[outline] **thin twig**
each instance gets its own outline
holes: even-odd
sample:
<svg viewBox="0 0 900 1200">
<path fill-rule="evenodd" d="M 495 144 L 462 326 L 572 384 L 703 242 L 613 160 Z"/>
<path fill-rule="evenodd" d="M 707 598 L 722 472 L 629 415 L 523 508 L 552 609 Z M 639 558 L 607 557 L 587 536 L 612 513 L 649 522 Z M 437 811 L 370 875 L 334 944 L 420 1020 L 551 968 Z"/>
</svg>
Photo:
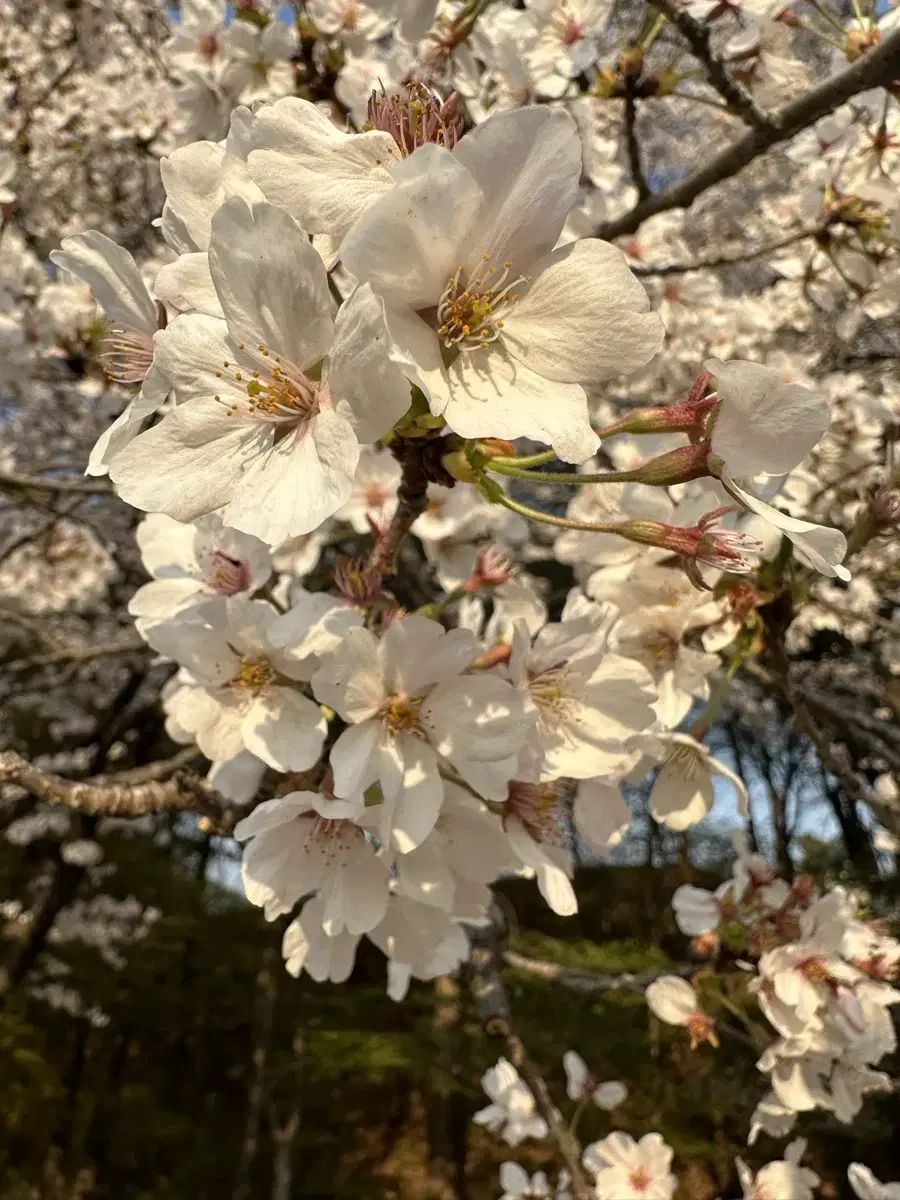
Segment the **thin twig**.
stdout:
<svg viewBox="0 0 900 1200">
<path fill-rule="evenodd" d="M 703 66 L 709 83 L 725 101 L 730 111 L 751 128 L 769 131 L 772 123 L 756 106 L 751 96 L 732 79 L 725 66 L 710 50 L 710 29 L 708 25 L 697 20 L 674 0 L 649 0 L 653 5 L 660 10 L 677 29 L 688 43 L 694 56 Z"/>
<path fill-rule="evenodd" d="M 631 178 L 641 201 L 648 199 L 652 195 L 644 170 L 641 153 L 636 131 L 637 104 L 634 96 L 630 90 L 624 98 L 624 134 Z"/>
<path fill-rule="evenodd" d="M 817 236 L 822 230 L 821 225 L 813 228 L 795 232 L 773 241 L 750 249 L 731 253 L 726 252 L 722 254 L 689 262 L 660 264 L 637 264 L 630 268 L 635 275 L 646 277 L 659 277 L 706 269 L 715 269 L 753 261 L 808 238 Z"/>
<path fill-rule="evenodd" d="M 6 665 L 9 672 L 18 672 L 31 667 L 38 667 L 67 662 L 86 662 L 97 658 L 149 651 L 149 646 L 137 635 L 112 642 L 83 646 L 72 646 L 48 653 L 15 660 Z"/>
<path fill-rule="evenodd" d="M 590 1200 L 592 1193 L 581 1166 L 582 1148 L 577 1138 L 564 1122 L 553 1101 L 543 1077 L 528 1055 L 525 1046 L 513 1027 L 509 1000 L 500 975 L 500 915 L 497 922 L 485 930 L 470 931 L 474 943 L 468 966 L 469 989 L 485 1032 L 490 1036 L 504 1040 L 507 1057 L 527 1084 L 534 1098 L 536 1107 L 545 1121 L 571 1177 L 571 1189 L 576 1200 Z"/>
<path fill-rule="evenodd" d="M 506 951 L 503 955 L 504 962 L 515 969 L 544 980 L 561 984 L 571 990 L 586 994 L 610 991 L 631 990 L 643 993 L 649 985 L 662 976 L 673 975 L 687 976 L 696 969 L 690 966 L 674 967 L 663 970 L 638 973 L 600 973 L 564 967 L 556 963 L 531 958 L 513 951 Z"/>
<path fill-rule="evenodd" d="M 14 492 L 43 491 L 66 493 L 99 494 L 113 494 L 113 490 L 108 480 L 98 479 L 79 479 L 67 480 L 28 476 L 3 471 L 0 475 L 0 488 Z"/>
<path fill-rule="evenodd" d="M 831 113 L 856 95 L 873 88 L 888 86 L 900 75 L 900 27 L 890 33 L 878 46 L 867 52 L 845 70 L 771 116 L 767 128 L 754 128 L 682 182 L 639 202 L 622 216 L 600 226 L 595 232 L 596 237 L 606 240 L 634 233 L 646 219 L 659 213 L 689 206 L 699 196 L 713 186 L 735 176 L 746 166 L 778 143 L 788 140 Z"/>
</svg>

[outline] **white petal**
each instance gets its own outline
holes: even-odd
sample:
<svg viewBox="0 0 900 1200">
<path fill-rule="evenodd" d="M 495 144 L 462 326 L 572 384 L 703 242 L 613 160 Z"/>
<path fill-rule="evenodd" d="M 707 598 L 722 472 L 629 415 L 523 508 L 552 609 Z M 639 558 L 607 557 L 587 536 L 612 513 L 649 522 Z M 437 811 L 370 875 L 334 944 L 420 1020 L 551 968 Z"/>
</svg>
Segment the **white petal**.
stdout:
<svg viewBox="0 0 900 1200">
<path fill-rule="evenodd" d="M 167 206 L 175 216 L 192 243 L 186 250 L 207 250 L 209 243 L 211 218 L 222 201 L 221 181 L 225 151 L 223 145 L 205 141 L 198 141 L 179 148 L 160 160 L 160 171 L 167 195 Z M 166 215 L 164 211 L 164 233 L 166 225 Z"/>
<path fill-rule="evenodd" d="M 715 376 L 720 403 L 711 440 L 712 452 L 724 460 L 726 474 L 735 477 L 748 477 L 763 472 L 773 475 L 784 474 L 797 465 L 825 434 L 830 421 L 830 409 L 827 400 L 819 393 L 798 385 L 785 383 L 778 371 L 753 362 L 710 359 L 703 364 Z"/>
<path fill-rule="evenodd" d="M 263 344 L 274 356 L 283 355 L 303 371 L 323 358 L 331 343 L 334 331 L 326 273 L 321 258 L 307 240 L 301 227 L 285 212 L 268 203 L 258 203 L 251 208 L 241 197 L 232 197 L 213 216 L 209 256 L 210 271 L 233 339 L 254 349 Z"/>
<path fill-rule="evenodd" d="M 349 422 L 325 406 L 307 426 L 299 426 L 267 450 L 252 457 L 223 515 L 227 523 L 274 546 L 291 537 L 309 533 L 340 508 L 349 497 L 359 456 L 359 446 Z"/>
<path fill-rule="evenodd" d="M 676 751 L 663 766 L 652 788 L 649 801 L 651 813 L 656 820 L 674 830 L 681 831 L 699 822 L 711 811 L 714 801 L 714 791 L 710 773 L 702 756 L 684 748 L 684 752 Z"/>
<path fill-rule="evenodd" d="M 205 314 L 222 318 L 224 314 L 210 274 L 208 254 L 204 252 L 182 254 L 175 262 L 163 266 L 157 274 L 154 285 L 156 295 L 180 311 L 192 309 Z"/>
<path fill-rule="evenodd" d="M 328 383 L 335 401 L 344 401 L 349 407 L 349 416 L 359 443 L 372 444 L 385 435 L 408 409 L 410 401 L 409 385 L 401 370 L 390 359 L 383 300 L 374 294 L 370 285 L 364 284 L 343 304 L 336 320 L 327 373 Z"/>
<path fill-rule="evenodd" d="M 600 441 L 591 428 L 586 394 L 579 384 L 552 382 L 531 370 L 506 352 L 500 342 L 485 349 L 460 354 L 439 383 L 430 380 L 431 411 L 444 416 L 450 428 L 464 438 L 489 437 L 510 438 L 528 437 L 551 445 L 562 460 L 583 463 L 594 454 Z"/>
<path fill-rule="evenodd" d="M 259 443 L 267 434 L 263 426 L 249 426 L 229 420 L 225 406 L 213 400 L 199 400 L 179 405 L 156 426 L 136 437 L 115 456 L 110 465 L 110 473 L 122 498 L 136 507 L 152 512 L 164 512 L 177 520 L 190 521 L 213 511 L 226 503 L 241 480 L 248 464 L 263 448 Z"/>
<path fill-rule="evenodd" d="M 242 726 L 245 747 L 277 771 L 302 771 L 314 766 L 318 759 L 326 736 L 327 723 L 319 707 L 300 693 L 285 687 L 272 687 L 267 689 L 250 708 Z"/>
<path fill-rule="evenodd" d="M 666 976 L 651 982 L 646 991 L 646 1000 L 653 1013 L 668 1024 L 683 1025 L 699 1011 L 699 1004 L 693 988 L 688 982 L 675 976 Z"/>
<path fill-rule="evenodd" d="M 483 211 L 460 262 L 468 262 L 487 252 L 500 262 L 511 260 L 516 271 L 526 273 L 535 258 L 552 251 L 576 197 L 582 162 L 581 142 L 573 119 L 562 109 L 538 106 L 494 114 L 459 141 L 453 156 L 466 167 L 484 195 Z"/>
<path fill-rule="evenodd" d="M 619 844 L 631 826 L 632 813 L 617 786 L 598 780 L 588 780 L 580 782 L 573 812 L 576 830 L 592 847 L 601 852 L 607 852 Z"/>
<path fill-rule="evenodd" d="M 361 282 L 370 282 L 388 303 L 412 311 L 435 306 L 461 261 L 459 248 L 477 221 L 483 195 L 472 177 L 453 154 L 435 145 L 426 145 L 395 169 L 397 185 L 369 207 L 348 233 L 341 247 L 342 264 Z"/>
<path fill-rule="evenodd" d="M 310 102 L 291 96 L 259 108 L 253 121 L 253 149 L 248 156 L 248 170 L 267 198 L 292 214 L 312 233 L 329 233 L 340 239 L 371 203 L 394 185 L 390 169 L 400 158 L 399 149 L 391 136 L 378 130 L 351 136 L 337 129 L 327 115 Z"/>
<path fill-rule="evenodd" d="M 847 549 L 846 538 L 841 531 L 786 515 L 738 486 L 732 479 L 722 476 L 728 491 L 748 509 L 763 518 L 785 534 L 793 545 L 797 558 L 812 569 L 828 577 L 836 577 L 846 581 L 850 579 L 850 571 L 841 564 Z"/>
<path fill-rule="evenodd" d="M 636 370 L 650 362 L 660 347 L 666 332 L 658 315 L 649 311 L 649 300 L 638 280 L 631 274 L 621 250 L 597 239 L 584 239 L 554 252 L 533 265 L 534 282 L 504 320 L 503 340 L 513 355 L 545 378 L 573 383 L 598 383 Z"/>
<path fill-rule="evenodd" d="M 158 328 L 156 308 L 132 256 L 128 251 L 98 231 L 92 230 L 62 239 L 60 250 L 50 252 L 50 258 L 59 267 L 70 272 L 88 284 L 94 297 L 111 320 L 118 322 L 126 328 L 153 334 Z"/>
<path fill-rule="evenodd" d="M 367 721 L 355 726 L 350 726 L 342 732 L 331 751 L 330 761 L 333 770 L 335 795 L 342 797 L 354 797 L 364 792 L 377 779 L 377 760 L 374 753 L 380 734 L 379 723 L 372 721 Z"/>
</svg>

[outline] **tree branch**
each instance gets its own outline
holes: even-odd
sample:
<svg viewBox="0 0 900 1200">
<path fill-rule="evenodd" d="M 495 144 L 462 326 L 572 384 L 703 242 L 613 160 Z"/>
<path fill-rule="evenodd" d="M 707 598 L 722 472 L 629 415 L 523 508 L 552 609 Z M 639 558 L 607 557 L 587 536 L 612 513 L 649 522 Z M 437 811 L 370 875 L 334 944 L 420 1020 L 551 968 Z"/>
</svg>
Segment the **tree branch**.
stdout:
<svg viewBox="0 0 900 1200">
<path fill-rule="evenodd" d="M 51 804 L 65 806 L 87 815 L 133 817 L 162 812 L 195 812 L 207 818 L 214 833 L 227 835 L 234 826 L 235 818 L 224 799 L 204 781 L 192 773 L 181 769 L 176 770 L 168 780 L 128 784 L 93 780 L 70 781 L 29 763 L 14 751 L 0 752 L 0 783 L 9 782 L 23 787 L 39 799 Z"/>
<path fill-rule="evenodd" d="M 714 269 L 749 262 L 768 255 L 793 244 L 818 235 L 822 230 L 822 226 L 795 232 L 760 246 L 730 254 L 726 252 L 720 255 L 697 259 L 693 262 L 660 264 L 639 264 L 631 266 L 632 274 L 643 277 L 659 277 L 706 269 Z"/>
<path fill-rule="evenodd" d="M 92 646 L 76 646 L 15 660 L 7 665 L 9 672 L 18 672 L 28 668 L 51 665 L 67 662 L 83 662 L 103 657 L 134 653 L 148 652 L 151 648 L 141 638 L 135 636 L 108 643 L 102 643 Z"/>
<path fill-rule="evenodd" d="M 17 474 L 9 472 L 0 472 L 0 489 L 16 492 L 25 492 L 39 490 L 62 493 L 101 494 L 114 494 L 111 484 L 107 480 L 79 479 L 48 479 Z"/>
<path fill-rule="evenodd" d="M 635 232 L 646 218 L 677 208 L 688 208 L 695 199 L 711 187 L 734 176 L 755 159 L 780 142 L 786 141 L 831 113 L 856 95 L 871 88 L 889 86 L 900 74 L 900 27 L 890 33 L 878 46 L 869 51 L 843 71 L 771 116 L 766 128 L 753 129 L 681 183 L 638 202 L 629 212 L 600 226 L 595 232 L 596 237 L 607 240 Z"/>
<path fill-rule="evenodd" d="M 695 58 L 702 62 L 709 83 L 725 101 L 730 111 L 751 128 L 769 131 L 772 127 L 769 118 L 758 109 L 749 94 L 733 80 L 722 62 L 710 51 L 710 26 L 695 19 L 674 0 L 650 0 L 654 7 L 658 8 L 679 31 L 688 43 Z"/>
<path fill-rule="evenodd" d="M 630 90 L 624 98 L 624 134 L 631 178 L 638 193 L 639 201 L 646 201 L 652 194 L 643 167 L 640 147 L 637 136 L 636 129 L 637 104 L 634 96 Z"/>
<path fill-rule="evenodd" d="M 690 966 L 674 967 L 663 970 L 638 973 L 600 973 L 564 967 L 556 963 L 531 958 L 513 951 L 506 951 L 502 956 L 505 963 L 516 970 L 544 980 L 559 983 L 573 991 L 585 994 L 628 989 L 643 993 L 649 984 L 664 975 L 678 975 L 686 977 L 696 969 Z"/>
<path fill-rule="evenodd" d="M 443 448 L 438 442 L 429 439 L 397 437 L 390 447 L 402 465 L 402 477 L 398 492 L 398 505 L 388 528 L 378 540 L 371 556 L 368 568 L 384 575 L 394 574 L 397 555 L 401 545 L 417 519 L 427 508 L 427 484 L 433 480 L 454 482 L 435 459 L 435 454 Z"/>
<path fill-rule="evenodd" d="M 473 948 L 468 967 L 469 988 L 479 1017 L 488 1036 L 503 1039 L 507 1057 L 529 1087 L 538 1110 L 544 1119 L 570 1174 L 573 1195 L 578 1200 L 590 1200 L 592 1193 L 581 1166 L 582 1148 L 577 1138 L 564 1122 L 553 1101 L 543 1077 L 528 1056 L 525 1046 L 513 1028 L 510 1006 L 500 973 L 500 928 L 493 922 L 487 930 L 469 931 L 473 938 Z"/>
</svg>

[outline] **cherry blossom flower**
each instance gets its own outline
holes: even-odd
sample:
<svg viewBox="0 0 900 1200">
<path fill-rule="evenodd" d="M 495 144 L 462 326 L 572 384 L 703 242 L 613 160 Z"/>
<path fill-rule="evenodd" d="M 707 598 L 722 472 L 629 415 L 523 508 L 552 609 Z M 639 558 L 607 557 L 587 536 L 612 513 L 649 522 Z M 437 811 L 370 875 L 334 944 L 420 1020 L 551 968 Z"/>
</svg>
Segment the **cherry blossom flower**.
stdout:
<svg viewBox="0 0 900 1200">
<path fill-rule="evenodd" d="M 325 900 L 321 927 L 330 938 L 342 933 L 361 934 L 373 929 L 384 917 L 388 903 L 388 869 L 354 818 L 359 815 L 359 807 L 349 802 L 338 802 L 311 792 L 294 792 L 262 803 L 234 827 L 236 840 L 249 842 L 243 851 L 242 876 L 248 900 L 264 908 L 268 921 L 288 912 L 301 897 L 316 892 Z"/>
<path fill-rule="evenodd" d="M 514 1066 L 502 1056 L 495 1066 L 487 1070 L 482 1077 L 482 1086 L 492 1103 L 474 1114 L 472 1121 L 499 1135 L 511 1146 L 516 1146 L 526 1139 L 546 1137 L 548 1130 L 546 1122 L 536 1111 L 536 1104 L 530 1088 L 520 1077 Z"/>
<path fill-rule="evenodd" d="M 545 1172 L 540 1171 L 531 1176 L 517 1163 L 508 1161 L 501 1164 L 500 1171 L 500 1185 L 504 1190 L 501 1200 L 550 1200 L 552 1194 Z"/>
<path fill-rule="evenodd" d="M 165 402 L 170 386 L 165 370 L 155 353 L 155 339 L 161 325 L 165 326 L 165 313 L 150 294 L 130 253 L 103 234 L 93 230 L 62 239 L 61 250 L 50 251 L 50 259 L 59 267 L 86 282 L 111 323 L 101 354 L 108 376 L 120 384 L 141 384 L 140 392 L 99 440 L 93 449 L 86 474 L 105 475 L 111 458 L 137 434 L 143 422 Z"/>
<path fill-rule="evenodd" d="M 439 765 L 451 765 L 467 783 L 486 798 L 503 799 L 526 733 L 520 696 L 508 683 L 494 676 L 462 675 L 479 650 L 474 636 L 465 630 L 445 631 L 441 624 L 414 614 L 392 624 L 380 642 L 366 629 L 350 629 L 336 653 L 313 675 L 313 688 L 317 698 L 337 711 L 349 724 L 330 752 L 337 796 L 354 796 L 377 781 L 383 794 L 386 834 L 401 853 L 414 849 L 433 829 L 445 794 Z"/>
<path fill-rule="evenodd" d="M 580 145 L 572 118 L 557 110 L 531 109 L 496 115 L 462 139 L 453 151 L 426 144 L 392 169 L 393 186 L 361 214 L 340 247 L 346 269 L 383 297 L 394 357 L 429 400 L 431 409 L 462 437 L 532 437 L 552 444 L 561 458 L 580 463 L 591 456 L 598 443 L 587 418 L 584 384 L 598 383 L 643 366 L 659 348 L 663 329 L 618 249 L 590 238 L 553 251 L 576 192 L 581 165 Z"/>
<path fill-rule="evenodd" d="M 186 526 L 160 514 L 144 517 L 138 527 L 136 536 L 143 563 L 154 579 L 137 590 L 128 605 L 128 610 L 136 619 L 136 627 L 141 630 L 204 603 L 233 596 L 248 597 L 267 582 L 271 573 L 271 553 L 257 538 L 224 527 L 220 518 L 214 514 Z"/>
<path fill-rule="evenodd" d="M 801 561 L 823 574 L 849 580 L 849 572 L 840 565 L 847 548 L 842 532 L 783 514 L 737 484 L 734 479 L 758 474 L 783 475 L 796 466 L 824 435 L 831 419 L 827 403 L 820 393 L 783 381 L 779 373 L 756 363 L 710 359 L 703 366 L 716 377 L 719 404 L 715 413 L 710 445 L 710 464 L 731 495 L 743 506 L 781 530 L 792 542 Z"/>
<path fill-rule="evenodd" d="M 647 1002 L 654 1014 L 668 1024 L 685 1026 L 690 1034 L 691 1048 L 695 1049 L 702 1041 L 708 1041 L 714 1046 L 718 1046 L 714 1019 L 703 1012 L 693 987 L 685 980 L 676 976 L 665 976 L 650 983 L 645 993 Z"/>
<path fill-rule="evenodd" d="M 227 319 L 191 314 L 176 319 L 159 340 L 159 352 L 181 402 L 161 423 L 138 438 L 116 457 L 111 473 L 123 497 L 138 506 L 188 521 L 224 506 L 223 521 L 272 545 L 312 530 L 349 498 L 359 454 L 359 439 L 370 442 L 386 431 L 408 406 L 401 375 L 388 363 L 379 331 L 380 304 L 368 289 L 360 289 L 332 323 L 325 269 L 294 220 L 266 203 L 249 207 L 239 196 L 224 203 L 213 221 L 209 267 Z M 319 379 L 308 374 L 328 351 L 330 355 Z"/>
<path fill-rule="evenodd" d="M 627 1097 L 627 1087 L 618 1081 L 601 1082 L 592 1075 L 583 1059 L 574 1051 L 565 1051 L 563 1058 L 563 1064 L 566 1076 L 567 1094 L 569 1099 L 577 1101 L 589 1100 L 597 1107 L 605 1111 L 611 1111 L 621 1105 Z"/>
<path fill-rule="evenodd" d="M 205 607 L 191 620 L 183 619 L 155 625 L 149 633 L 156 649 L 173 657 L 191 672 L 192 684 L 183 688 L 175 711 L 180 727 L 193 734 L 201 750 L 212 760 L 229 760 L 247 749 L 278 771 L 304 770 L 316 764 L 325 738 L 326 721 L 319 707 L 299 691 L 293 681 L 308 678 L 308 666 L 272 644 L 270 634 L 282 617 L 267 602 L 231 599 L 222 606 Z"/>
<path fill-rule="evenodd" d="M 586 1147 L 583 1158 L 584 1165 L 595 1177 L 595 1189 L 598 1200 L 671 1200 L 677 1181 L 670 1168 L 673 1152 L 659 1133 L 648 1133 L 637 1142 L 627 1133 L 616 1131 L 605 1138 Z"/>
<path fill-rule="evenodd" d="M 297 977 L 304 971 L 316 982 L 345 983 L 352 972 L 360 936 L 346 931 L 330 936 L 324 931 L 326 896 L 319 893 L 305 903 L 299 916 L 290 923 L 284 933 L 282 948 L 286 969 L 292 976 Z"/>
<path fill-rule="evenodd" d="M 600 774 L 610 778 L 617 769 L 620 777 L 633 765 L 637 755 L 628 756 L 628 741 L 652 723 L 652 681 L 646 669 L 633 660 L 607 650 L 604 638 L 588 617 L 546 625 L 539 631 L 530 650 L 524 629 L 520 625 L 514 634 L 508 673 L 525 698 L 526 708 L 536 725 L 537 740 L 529 743 L 525 757 L 546 780 L 565 776 L 587 780 Z"/>
<path fill-rule="evenodd" d="M 755 1175 L 740 1158 L 735 1160 L 745 1200 L 813 1200 L 815 1190 L 821 1181 L 814 1171 L 799 1165 L 806 1148 L 806 1139 L 797 1139 L 786 1147 L 783 1160 L 774 1161 L 761 1168 Z"/>
<path fill-rule="evenodd" d="M 654 734 L 645 739 L 643 744 L 649 757 L 662 761 L 663 765 L 652 787 L 649 800 L 650 810 L 656 820 L 674 830 L 681 831 L 701 821 L 712 809 L 715 797 L 713 780 L 717 776 L 729 780 L 737 794 L 739 810 L 745 814 L 749 803 L 746 787 L 742 779 L 712 754 L 708 748 L 690 735 L 675 732 Z M 642 764 L 630 776 L 632 781 L 646 773 Z"/>
<path fill-rule="evenodd" d="M 855 1195 L 861 1200 L 900 1200 L 900 1183 L 881 1183 L 869 1168 L 860 1163 L 852 1163 L 848 1169 L 848 1178 Z"/>
</svg>

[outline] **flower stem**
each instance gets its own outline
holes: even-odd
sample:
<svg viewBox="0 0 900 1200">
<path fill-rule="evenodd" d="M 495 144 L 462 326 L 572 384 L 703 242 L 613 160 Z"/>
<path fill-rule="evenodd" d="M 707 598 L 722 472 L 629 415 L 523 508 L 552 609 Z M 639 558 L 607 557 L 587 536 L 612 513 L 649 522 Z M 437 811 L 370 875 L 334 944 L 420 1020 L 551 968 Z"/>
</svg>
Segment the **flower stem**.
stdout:
<svg viewBox="0 0 900 1200">
<path fill-rule="evenodd" d="M 493 461 L 520 468 L 528 468 L 541 466 L 549 462 L 556 460 L 557 456 L 555 451 L 552 450 L 533 455 L 508 459 L 502 457 L 491 460 Z"/>
<path fill-rule="evenodd" d="M 427 603 L 416 609 L 416 613 L 430 618 L 435 619 L 441 615 L 450 607 L 466 596 L 472 594 L 471 589 L 461 586 L 452 590 L 442 599 Z"/>
<path fill-rule="evenodd" d="M 489 470 L 508 476 L 540 483 L 562 484 L 575 486 L 580 485 L 633 481 L 634 472 L 607 472 L 587 474 L 525 470 L 499 459 L 491 459 L 487 465 Z"/>
</svg>

